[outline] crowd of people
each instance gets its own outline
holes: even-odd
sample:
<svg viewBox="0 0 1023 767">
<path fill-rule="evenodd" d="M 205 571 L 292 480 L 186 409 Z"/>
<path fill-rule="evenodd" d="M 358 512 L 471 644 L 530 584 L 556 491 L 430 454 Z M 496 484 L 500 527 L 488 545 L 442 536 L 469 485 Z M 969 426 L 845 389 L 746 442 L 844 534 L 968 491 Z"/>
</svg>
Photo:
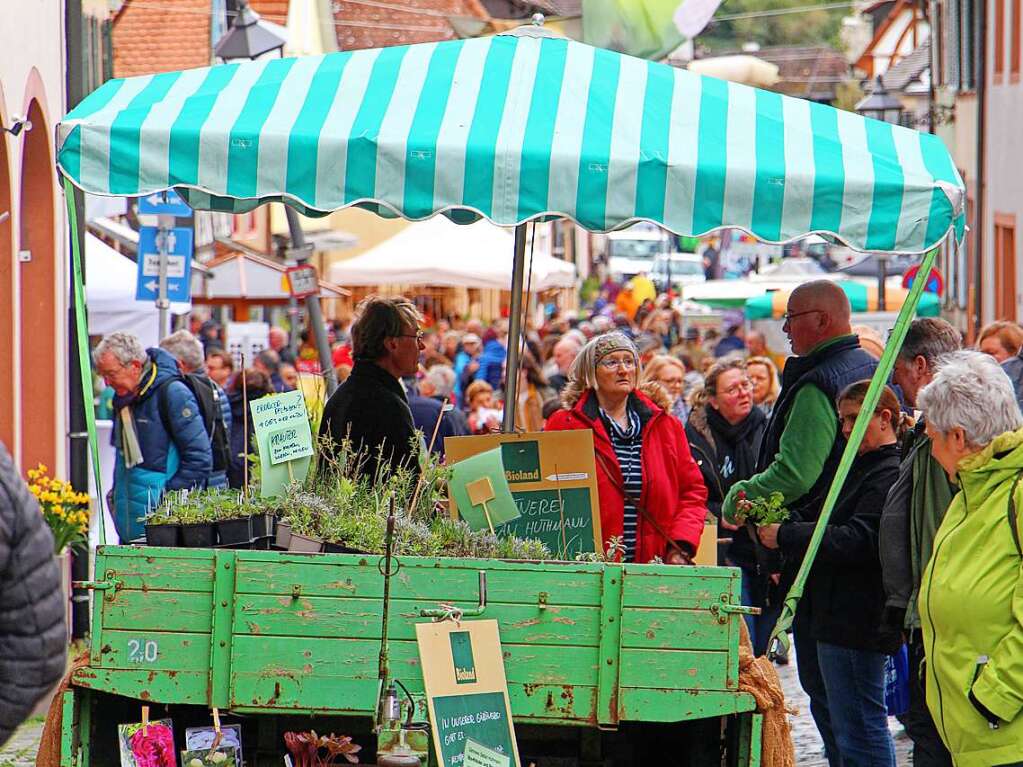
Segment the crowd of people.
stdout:
<svg viewBox="0 0 1023 767">
<path fill-rule="evenodd" d="M 910 663 L 910 706 L 901 718 L 914 744 L 915 765 L 1017 764 L 1023 756 L 1023 609 L 1016 491 L 1023 473 L 1023 355 L 1023 329 L 999 322 L 979 333 L 976 350 L 962 350 L 961 334 L 940 318 L 913 321 L 822 536 L 792 627 L 799 677 L 831 765 L 895 765 L 884 694 L 886 657 L 906 644 Z M 631 318 L 610 304 L 587 317 L 557 316 L 523 334 L 514 421 L 518 431 L 585 429 L 592 433 L 602 530 L 613 555 L 627 562 L 692 564 L 709 514 L 720 524 L 719 562 L 741 569 L 742 602 L 762 609 L 746 619 L 755 653 L 764 655 L 784 597 L 808 548 L 847 440 L 860 413 L 885 343 L 871 328 L 852 325 L 848 298 L 832 281 L 812 281 L 791 292 L 783 325 L 793 354 L 786 359 L 768 347 L 764 336 L 729 318 L 723 328 L 684 326 L 668 302 L 642 304 Z M 150 350 L 124 332 L 105 337 L 93 352 L 97 372 L 112 390 L 117 466 L 110 505 L 122 541 L 141 534 L 138 521 L 165 491 L 189 487 L 240 486 L 244 461 L 244 411 L 251 400 L 293 387 L 304 357 L 291 355 L 284 331 L 272 330 L 269 347 L 239 371 L 214 332 L 181 330 Z M 332 328 L 334 361 L 342 384 L 325 404 L 320 431 L 327 451 L 346 440 L 372 457 L 363 470 L 375 473 L 402 465 L 416 472 L 422 450 L 432 449 L 443 459 L 444 437 L 499 431 L 504 416 L 508 327 L 506 321 L 438 321 L 428 326 L 410 300 L 372 297 L 361 305 L 353 326 Z M 749 501 L 778 494 L 789 515 L 783 521 L 756 526 L 744 516 Z"/>
</svg>

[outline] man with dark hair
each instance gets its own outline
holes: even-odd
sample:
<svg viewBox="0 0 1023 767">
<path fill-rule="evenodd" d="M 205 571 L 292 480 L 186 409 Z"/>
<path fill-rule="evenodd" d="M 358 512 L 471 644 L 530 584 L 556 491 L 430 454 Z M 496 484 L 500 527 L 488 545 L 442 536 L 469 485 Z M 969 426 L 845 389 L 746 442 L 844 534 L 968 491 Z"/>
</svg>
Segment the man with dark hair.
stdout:
<svg viewBox="0 0 1023 767">
<path fill-rule="evenodd" d="M 280 374 L 281 359 L 279 354 L 275 351 L 271 349 L 264 349 L 257 354 L 253 360 L 252 367 L 268 376 L 274 388 L 274 391 L 278 393 L 289 391 L 291 390 L 283 380 Z"/>
<path fill-rule="evenodd" d="M 941 739 L 928 709 L 919 669 L 925 657 L 917 599 L 923 571 L 930 557 L 935 534 L 955 493 L 947 474 L 931 453 L 931 442 L 925 431 L 925 423 L 922 417 L 904 439 L 899 477 L 889 492 L 882 515 L 880 531 L 880 554 L 886 597 L 881 629 L 889 636 L 892 650 L 897 649 L 905 636 L 909 652 L 910 674 L 910 707 L 900 719 L 914 744 L 913 763 L 915 767 L 952 767 L 951 756 Z M 911 324 L 895 364 L 893 379 L 901 388 L 907 405 L 916 408 L 918 393 L 933 379 L 942 356 L 961 349 L 960 333 L 946 321 L 935 318 L 919 318 Z"/>
<path fill-rule="evenodd" d="M 360 303 L 352 333 L 355 365 L 348 379 L 332 395 L 325 407 L 319 435 L 328 438 L 327 460 L 336 459 L 343 441 L 350 440 L 352 451 L 365 453 L 359 473 L 374 480 L 382 473 L 403 467 L 418 473 L 418 440 L 408 400 L 400 379 L 417 373 L 419 356 L 424 347 L 419 326 L 422 319 L 414 304 L 403 298 L 383 298 L 372 296 Z"/>
</svg>

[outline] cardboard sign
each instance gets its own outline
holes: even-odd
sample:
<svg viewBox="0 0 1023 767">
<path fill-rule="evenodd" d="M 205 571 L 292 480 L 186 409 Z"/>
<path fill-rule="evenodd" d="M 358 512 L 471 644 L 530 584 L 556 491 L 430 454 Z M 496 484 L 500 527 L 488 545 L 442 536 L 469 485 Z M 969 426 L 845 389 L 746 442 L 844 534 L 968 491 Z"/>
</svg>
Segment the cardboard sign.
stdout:
<svg viewBox="0 0 1023 767">
<path fill-rule="evenodd" d="M 312 439 L 304 397 L 300 390 L 263 397 L 250 403 L 250 408 L 260 461 L 261 497 L 272 497 L 278 495 L 288 484 L 304 480 L 309 468 L 310 458 L 313 454 Z"/>
<path fill-rule="evenodd" d="M 471 739 L 467 739 L 462 763 L 463 767 L 510 767 L 511 763 L 510 757 L 488 748 Z"/>
<path fill-rule="evenodd" d="M 449 484 L 449 491 L 462 516 L 473 530 L 494 529 L 518 518 L 520 514 L 509 488 L 500 448 L 496 447 L 460 461 L 452 466 L 452 474 Z"/>
<path fill-rule="evenodd" d="M 535 538 L 544 542 L 555 557 L 570 561 L 579 553 L 603 549 L 592 432 L 586 430 L 506 434 L 445 438 L 445 450 L 448 463 L 456 463 L 500 447 L 505 477 L 521 517 L 497 527 L 497 534 L 510 533 L 522 538 Z M 468 519 L 463 511 L 463 498 L 451 491 L 451 513 Z"/>
<path fill-rule="evenodd" d="M 519 765 L 497 620 L 416 624 L 416 634 L 437 760 L 440 767 L 457 767 L 468 763 L 466 753 L 473 752 L 479 766 Z M 489 752 L 507 761 L 487 761 Z M 483 749 L 470 747 L 470 740 Z"/>
</svg>

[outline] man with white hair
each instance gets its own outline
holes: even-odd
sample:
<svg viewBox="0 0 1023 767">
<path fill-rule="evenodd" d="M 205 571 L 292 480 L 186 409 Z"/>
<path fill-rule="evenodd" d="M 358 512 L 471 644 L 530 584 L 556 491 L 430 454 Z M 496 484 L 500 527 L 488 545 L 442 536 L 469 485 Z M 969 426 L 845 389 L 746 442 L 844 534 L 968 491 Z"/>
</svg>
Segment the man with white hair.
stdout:
<svg viewBox="0 0 1023 767">
<path fill-rule="evenodd" d="M 224 389 L 212 380 L 207 373 L 203 348 L 198 339 L 187 330 L 182 329 L 165 337 L 158 345 L 175 357 L 184 380 L 196 398 L 211 445 L 213 465 L 207 488 L 228 488 L 228 471 L 231 459 L 230 440 L 232 417 L 230 402 Z"/>
<path fill-rule="evenodd" d="M 450 403 L 456 406 L 444 415 L 444 420 L 449 422 L 451 427 L 449 436 L 465 436 L 471 433 L 465 412 L 459 408 L 453 398 L 455 380 L 455 373 L 451 366 L 443 365 L 435 365 L 428 370 L 423 378 L 419 383 L 419 391 L 422 396 L 432 399 L 443 405 Z"/>
<path fill-rule="evenodd" d="M 559 395 L 565 387 L 568 381 L 569 370 L 584 345 L 574 336 L 565 335 L 554 346 L 552 352 L 552 359 L 556 367 L 556 372 L 548 376 L 548 382 Z"/>
<path fill-rule="evenodd" d="M 129 333 L 115 332 L 103 338 L 92 353 L 97 372 L 115 392 L 113 404 L 115 412 L 112 440 L 117 452 L 113 490 L 110 495 L 111 511 L 120 540 L 127 542 L 141 536 L 144 530 L 142 520 L 160 501 L 166 491 L 206 487 L 212 468 L 211 446 L 195 396 L 183 379 L 176 360 L 169 352 L 156 348 L 145 349 L 137 337 Z"/>
<path fill-rule="evenodd" d="M 933 456 L 931 442 L 925 433 L 925 413 L 903 441 L 899 478 L 889 491 L 881 519 L 880 534 L 880 556 L 886 596 L 882 627 L 892 638 L 892 647 L 897 648 L 905 634 L 909 657 L 910 700 L 908 710 L 900 719 L 913 743 L 913 767 L 951 767 L 952 759 L 927 708 L 920 669 L 925 657 L 917 598 L 923 571 L 931 555 L 934 539 L 956 490 L 943 468 Z M 919 394 L 933 379 L 944 356 L 961 349 L 961 335 L 948 322 L 937 318 L 920 318 L 911 323 L 896 361 L 892 380 L 901 388 L 907 406 L 917 409 Z"/>
<path fill-rule="evenodd" d="M 831 281 L 819 280 L 802 284 L 791 293 L 783 326 L 795 354 L 785 365 L 781 390 L 761 444 L 756 474 L 749 479 L 734 483 L 722 506 L 724 524 L 737 523 L 736 500 L 741 492 L 750 500 L 765 499 L 775 492 L 781 493 L 794 518 L 809 523 L 817 520 L 845 445 L 838 427 L 836 396 L 849 385 L 872 376 L 878 361 L 861 349 L 857 337 L 851 332 L 851 308 L 845 292 Z M 800 683 L 811 699 L 810 707 L 831 764 L 840 763 L 827 705 L 827 697 L 817 660 L 816 643 L 809 631 L 809 617 L 801 604 L 793 622 Z M 799 562 L 783 567 L 781 594 L 785 593 Z M 764 540 L 765 545 L 775 549 L 778 542 Z"/>
</svg>

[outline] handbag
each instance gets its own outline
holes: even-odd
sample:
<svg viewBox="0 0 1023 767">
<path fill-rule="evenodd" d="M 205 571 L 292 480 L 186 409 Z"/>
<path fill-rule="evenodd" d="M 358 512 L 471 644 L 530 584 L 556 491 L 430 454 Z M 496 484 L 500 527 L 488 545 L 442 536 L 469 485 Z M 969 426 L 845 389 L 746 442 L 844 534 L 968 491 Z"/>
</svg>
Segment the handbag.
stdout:
<svg viewBox="0 0 1023 767">
<path fill-rule="evenodd" d="M 885 688 L 885 703 L 888 716 L 900 716 L 908 710 L 910 701 L 910 679 L 908 653 L 907 647 L 904 643 L 896 654 L 886 656 L 884 676 Z"/>
<path fill-rule="evenodd" d="M 683 559 L 684 564 L 693 565 L 692 555 L 680 547 L 677 542 L 668 535 L 660 524 L 656 521 L 651 513 L 640 503 L 638 499 L 627 491 L 623 485 L 615 483 L 615 487 L 620 491 L 625 499 L 634 506 L 643 518 L 667 543 L 669 548 Z M 594 453 L 602 468 L 613 482 L 614 475 L 609 469 L 606 458 L 598 452 Z"/>
</svg>

